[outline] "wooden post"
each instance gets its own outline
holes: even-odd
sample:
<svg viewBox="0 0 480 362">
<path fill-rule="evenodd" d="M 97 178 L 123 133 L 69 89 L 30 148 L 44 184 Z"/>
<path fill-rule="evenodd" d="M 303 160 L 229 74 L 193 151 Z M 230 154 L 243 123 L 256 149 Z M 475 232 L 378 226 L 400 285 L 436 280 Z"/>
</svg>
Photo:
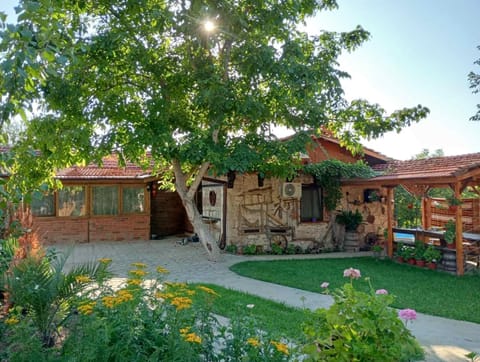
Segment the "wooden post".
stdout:
<svg viewBox="0 0 480 362">
<path fill-rule="evenodd" d="M 456 209 L 455 215 L 456 231 L 456 236 L 455 240 L 456 246 L 456 257 L 457 271 L 457 275 L 464 275 L 464 266 L 463 243 L 463 237 L 462 214 L 462 208 L 459 204 Z M 460 188 L 461 186 L 458 181 L 455 185 L 455 192 L 454 194 L 456 199 L 461 199 L 461 192 Z"/>
<path fill-rule="evenodd" d="M 392 258 L 393 256 L 393 201 L 394 203 L 393 196 L 393 188 L 388 186 L 387 191 L 387 228 L 388 232 L 387 243 L 387 252 L 389 257 Z"/>
</svg>

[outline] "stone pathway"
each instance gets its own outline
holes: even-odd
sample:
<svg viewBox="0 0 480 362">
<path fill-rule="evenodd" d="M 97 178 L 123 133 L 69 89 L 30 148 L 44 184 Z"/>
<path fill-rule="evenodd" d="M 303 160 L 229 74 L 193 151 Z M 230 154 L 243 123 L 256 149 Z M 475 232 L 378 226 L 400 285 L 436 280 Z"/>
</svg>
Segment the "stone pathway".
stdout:
<svg viewBox="0 0 480 362">
<path fill-rule="evenodd" d="M 332 302 L 331 297 L 324 295 L 255 280 L 237 275 L 229 270 L 230 265 L 247 260 L 273 260 L 279 256 L 255 256 L 251 257 L 222 254 L 221 260 L 217 262 L 209 262 L 206 257 L 206 253 L 200 243 L 179 244 L 175 238 L 136 242 L 109 242 L 85 244 L 78 244 L 73 247 L 56 245 L 56 249 L 69 253 L 67 267 L 80 263 L 97 260 L 104 257 L 112 259 L 112 271 L 116 273 L 118 277 L 125 277 L 133 262 L 144 262 L 153 269 L 160 264 L 171 272 L 167 278 L 172 281 L 211 283 L 249 293 L 297 307 L 306 307 L 311 309 L 324 308 L 330 306 Z M 465 354 L 473 351 L 480 354 L 480 324 L 451 320 L 418 313 L 417 320 L 408 325 L 427 353 L 426 362 L 440 361 L 454 362 L 459 361 L 467 361 Z M 281 259 L 292 258 L 330 258 L 359 256 L 363 253 L 330 253 L 328 254 L 280 256 Z"/>
</svg>

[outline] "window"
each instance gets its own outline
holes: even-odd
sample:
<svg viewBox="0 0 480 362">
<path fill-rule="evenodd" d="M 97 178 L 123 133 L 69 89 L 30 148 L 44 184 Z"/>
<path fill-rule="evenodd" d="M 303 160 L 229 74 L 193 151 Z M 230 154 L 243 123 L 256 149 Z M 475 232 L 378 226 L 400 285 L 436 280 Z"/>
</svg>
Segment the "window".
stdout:
<svg viewBox="0 0 480 362">
<path fill-rule="evenodd" d="M 86 216 L 85 187 L 81 186 L 72 186 L 70 187 L 65 187 L 58 192 L 58 216 Z"/>
<path fill-rule="evenodd" d="M 118 203 L 119 199 L 118 194 L 118 186 L 92 186 L 92 207 L 93 215 L 118 215 Z"/>
<path fill-rule="evenodd" d="M 145 192 L 143 187 L 124 187 L 123 190 L 123 213 L 127 214 L 138 213 L 143 213 L 145 210 Z"/>
<path fill-rule="evenodd" d="M 37 192 L 32 195 L 31 205 L 31 209 L 32 215 L 37 216 L 55 216 L 55 207 L 54 192 L 43 193 Z"/>
<path fill-rule="evenodd" d="M 309 185 L 302 185 L 301 208 L 301 221 L 323 221 L 323 208 L 322 191 L 320 187 L 314 184 Z"/>
</svg>

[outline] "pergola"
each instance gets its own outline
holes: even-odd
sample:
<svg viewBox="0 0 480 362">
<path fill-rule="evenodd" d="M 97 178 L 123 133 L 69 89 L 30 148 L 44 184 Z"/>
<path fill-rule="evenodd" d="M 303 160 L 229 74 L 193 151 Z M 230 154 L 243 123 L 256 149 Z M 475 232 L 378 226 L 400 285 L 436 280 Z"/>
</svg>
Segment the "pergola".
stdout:
<svg viewBox="0 0 480 362">
<path fill-rule="evenodd" d="M 346 180 L 341 184 L 354 186 L 375 187 L 382 187 L 387 189 L 387 216 L 388 230 L 387 251 L 389 256 L 393 257 L 393 189 L 397 186 L 401 185 L 408 191 L 416 196 L 422 196 L 422 223 L 423 229 L 427 229 L 431 226 L 425 214 L 426 207 L 429 203 L 426 193 L 432 188 L 451 188 L 456 199 L 460 199 L 463 191 L 470 186 L 480 195 L 479 189 L 480 183 L 480 153 L 443 157 L 437 157 L 424 159 L 403 161 L 389 161 L 385 164 L 375 165 L 374 170 L 378 172 L 378 176 L 368 179 L 356 179 Z M 455 213 L 456 235 L 456 253 L 457 275 L 464 275 L 464 258 L 463 241 L 462 207 L 457 207 Z"/>
</svg>

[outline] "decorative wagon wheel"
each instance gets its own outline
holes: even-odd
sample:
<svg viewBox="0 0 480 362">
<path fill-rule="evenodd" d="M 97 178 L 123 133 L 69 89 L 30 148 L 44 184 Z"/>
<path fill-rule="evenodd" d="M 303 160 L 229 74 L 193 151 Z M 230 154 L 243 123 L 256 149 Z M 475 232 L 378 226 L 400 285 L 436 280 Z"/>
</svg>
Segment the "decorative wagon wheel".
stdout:
<svg viewBox="0 0 480 362">
<path fill-rule="evenodd" d="M 287 238 L 285 235 L 280 235 L 276 234 L 278 235 L 272 235 L 270 238 L 270 245 L 276 244 L 276 245 L 281 247 L 282 249 L 286 249 L 288 243 Z"/>
</svg>

